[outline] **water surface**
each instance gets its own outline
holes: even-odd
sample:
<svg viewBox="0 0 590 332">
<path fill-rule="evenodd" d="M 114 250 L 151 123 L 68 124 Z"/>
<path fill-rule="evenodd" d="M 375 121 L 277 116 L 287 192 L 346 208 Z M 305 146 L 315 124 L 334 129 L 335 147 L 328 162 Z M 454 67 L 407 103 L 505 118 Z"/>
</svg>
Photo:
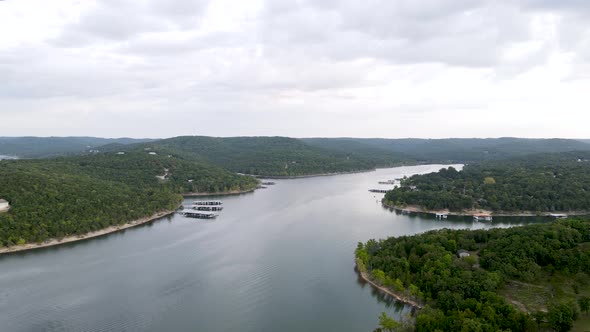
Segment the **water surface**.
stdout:
<svg viewBox="0 0 590 332">
<path fill-rule="evenodd" d="M 360 282 L 354 270 L 353 253 L 357 243 L 368 239 L 417 233 L 439 228 L 485 228 L 491 225 L 464 221 L 437 221 L 430 217 L 398 215 L 382 207 L 379 201 L 383 195 L 367 192 L 371 188 L 387 187 L 376 182 L 414 174 L 436 171 L 442 166 L 429 165 L 376 170 L 368 173 L 276 181 L 276 185 L 245 195 L 222 198 L 225 208 L 216 221 L 188 219 L 178 215 L 96 239 L 28 252 L 0 256 L 0 331 L 346 331 L 371 331 L 376 327 L 378 314 L 384 310 L 394 317 L 402 316 L 408 309 Z M 522 222 L 505 220 L 494 226 L 509 226 Z"/>
</svg>

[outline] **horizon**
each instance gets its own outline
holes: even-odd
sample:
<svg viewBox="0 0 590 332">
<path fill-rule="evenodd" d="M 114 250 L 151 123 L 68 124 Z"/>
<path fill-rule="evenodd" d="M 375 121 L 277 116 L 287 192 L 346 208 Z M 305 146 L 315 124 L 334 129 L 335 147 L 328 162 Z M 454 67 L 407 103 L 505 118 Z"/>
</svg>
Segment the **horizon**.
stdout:
<svg viewBox="0 0 590 332">
<path fill-rule="evenodd" d="M 0 31 L 7 31 L 0 40 L 0 77 L 5 84 L 0 94 L 0 134 L 12 136 L 166 137 L 197 135 L 223 137 L 238 136 L 333 137 L 528 137 L 532 138 L 559 137 L 581 139 L 586 136 L 590 102 L 585 96 L 589 82 L 590 11 L 585 3 L 530 0 L 519 2 L 486 0 L 465 2 L 447 0 L 423 3 L 405 0 L 358 3 L 354 1 L 331 2 L 267 0 L 243 2 L 232 0 L 177 1 L 101 0 L 85 2 L 74 0 L 9 0 L 0 2 Z"/>
<path fill-rule="evenodd" d="M 116 139 L 127 139 L 140 140 L 144 139 L 149 140 L 161 140 L 179 137 L 200 137 L 223 138 L 254 137 L 277 137 L 299 139 L 372 139 L 395 140 L 484 140 L 507 139 L 540 140 L 590 140 L 590 138 L 584 137 L 577 138 L 567 137 L 522 137 L 510 136 L 488 137 L 442 137 L 438 138 L 432 137 L 362 137 L 342 136 L 326 137 L 328 136 L 319 137 L 321 136 L 298 137 L 278 135 L 250 135 L 228 136 L 189 135 L 183 135 L 164 137 L 141 137 L 121 136 L 117 137 L 97 136 L 37 136 L 25 135 L 23 136 L 0 136 L 0 139 L 5 138 L 15 139 L 18 138 L 83 138 Z"/>
</svg>

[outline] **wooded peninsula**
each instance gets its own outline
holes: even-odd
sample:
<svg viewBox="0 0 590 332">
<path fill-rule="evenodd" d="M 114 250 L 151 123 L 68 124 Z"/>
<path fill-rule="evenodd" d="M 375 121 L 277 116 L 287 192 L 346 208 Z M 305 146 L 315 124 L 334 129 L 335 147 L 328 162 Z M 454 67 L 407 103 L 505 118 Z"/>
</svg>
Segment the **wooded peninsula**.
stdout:
<svg viewBox="0 0 590 332">
<path fill-rule="evenodd" d="M 531 213 L 563 212 L 575 214 L 586 214 L 590 208 L 590 154 L 586 152 L 568 152 L 556 154 L 543 154 L 508 160 L 483 162 L 467 165 L 460 172 L 453 168 L 443 169 L 436 173 L 417 175 L 401 181 L 401 186 L 388 192 L 383 201 L 386 205 L 399 207 L 416 206 L 429 211 L 445 210 L 457 212 L 482 209 L 501 214 L 518 214 L 524 211 Z"/>
<path fill-rule="evenodd" d="M 408 299 L 424 306 L 415 317 L 414 331 L 536 331 L 548 328 L 558 331 L 569 331 L 583 312 L 587 322 L 590 300 L 590 220 L 568 219 L 549 223 L 502 229 L 478 230 L 437 230 L 418 235 L 397 237 L 359 244 L 356 250 L 357 270 L 369 276 L 375 282 Z M 387 326 L 382 331 L 395 329 L 397 325 L 383 316 L 380 321 Z"/>
</svg>

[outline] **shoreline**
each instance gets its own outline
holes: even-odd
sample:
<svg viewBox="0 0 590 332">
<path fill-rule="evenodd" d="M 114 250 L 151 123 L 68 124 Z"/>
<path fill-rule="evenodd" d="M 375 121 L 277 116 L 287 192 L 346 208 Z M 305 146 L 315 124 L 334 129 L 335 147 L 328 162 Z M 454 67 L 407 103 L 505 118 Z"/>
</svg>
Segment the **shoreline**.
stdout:
<svg viewBox="0 0 590 332">
<path fill-rule="evenodd" d="M 416 309 L 423 309 L 424 307 L 415 301 L 410 299 L 405 298 L 399 294 L 388 288 L 379 285 L 375 282 L 368 276 L 366 272 L 361 272 L 355 266 L 355 269 L 362 280 L 369 284 L 374 288 L 387 294 L 394 297 L 397 300 Z"/>
<path fill-rule="evenodd" d="M 239 195 L 254 192 L 259 187 L 255 187 L 255 188 L 244 190 L 238 190 L 219 192 L 197 192 L 182 193 L 180 194 L 184 197 L 190 197 L 211 196 L 224 196 Z"/>
<path fill-rule="evenodd" d="M 175 213 L 175 210 L 163 210 L 152 215 L 131 221 L 122 225 L 110 226 L 106 228 L 81 235 L 75 235 L 67 236 L 61 239 L 51 239 L 42 243 L 30 243 L 8 247 L 0 247 L 0 256 L 4 254 L 31 250 L 56 246 L 63 244 L 76 242 L 98 237 L 116 232 L 157 220 Z"/>
<path fill-rule="evenodd" d="M 246 175 L 252 176 L 260 179 L 299 179 L 304 178 L 321 177 L 326 176 L 345 175 L 350 174 L 367 173 L 377 171 L 377 167 L 372 169 L 363 170 L 355 171 L 343 172 L 327 173 L 323 173 L 304 175 L 283 176 L 275 175 L 276 176 L 268 175 L 259 175 L 243 174 Z"/>
<path fill-rule="evenodd" d="M 522 211 L 514 212 L 496 211 L 481 209 L 469 210 L 465 210 L 458 212 L 453 212 L 446 209 L 444 210 L 432 210 L 424 209 L 419 206 L 410 205 L 405 207 L 400 207 L 382 201 L 382 205 L 387 208 L 393 209 L 397 211 L 407 211 L 411 213 L 421 213 L 434 215 L 439 214 L 445 214 L 449 216 L 470 217 L 481 215 L 485 215 L 501 217 L 550 217 L 553 215 L 581 216 L 590 215 L 589 211 L 550 212 L 544 212 Z"/>
</svg>

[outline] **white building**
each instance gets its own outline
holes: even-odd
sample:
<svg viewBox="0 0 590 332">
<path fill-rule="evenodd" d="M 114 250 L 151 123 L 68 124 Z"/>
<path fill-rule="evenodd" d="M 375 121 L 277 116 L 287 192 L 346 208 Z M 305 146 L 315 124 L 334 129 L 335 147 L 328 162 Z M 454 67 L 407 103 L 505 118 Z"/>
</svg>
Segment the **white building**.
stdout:
<svg viewBox="0 0 590 332">
<path fill-rule="evenodd" d="M 10 207 L 9 203 L 5 200 L 4 199 L 0 199 L 0 212 L 4 212 L 8 210 Z"/>
</svg>

